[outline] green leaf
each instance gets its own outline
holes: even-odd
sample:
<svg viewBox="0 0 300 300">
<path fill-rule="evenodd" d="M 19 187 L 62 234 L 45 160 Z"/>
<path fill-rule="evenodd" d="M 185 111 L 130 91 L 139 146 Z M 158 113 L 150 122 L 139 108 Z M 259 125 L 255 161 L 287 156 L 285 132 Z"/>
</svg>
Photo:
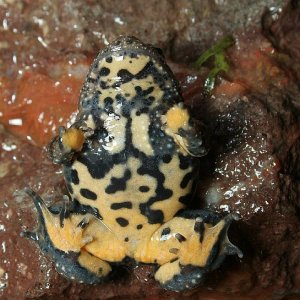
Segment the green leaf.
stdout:
<svg viewBox="0 0 300 300">
<path fill-rule="evenodd" d="M 226 59 L 225 54 L 225 50 L 231 46 L 235 43 L 233 37 L 226 37 L 224 38 L 209 49 L 204 52 L 196 61 L 195 64 L 197 68 L 200 68 L 209 58 L 214 57 L 214 65 L 213 69 L 209 72 L 208 76 L 205 81 L 204 86 L 204 87 L 207 92 L 211 92 L 215 85 L 215 80 L 218 73 L 222 71 L 227 72 L 229 69 L 229 65 Z"/>
</svg>

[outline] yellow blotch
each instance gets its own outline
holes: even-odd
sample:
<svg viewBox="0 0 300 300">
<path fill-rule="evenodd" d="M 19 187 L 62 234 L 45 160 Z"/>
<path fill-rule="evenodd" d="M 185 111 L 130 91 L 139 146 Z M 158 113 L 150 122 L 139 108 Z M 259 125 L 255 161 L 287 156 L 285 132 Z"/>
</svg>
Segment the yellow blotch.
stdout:
<svg viewBox="0 0 300 300">
<path fill-rule="evenodd" d="M 105 118 L 104 125 L 110 135 L 114 137 L 111 142 L 109 142 L 103 147 L 112 154 L 118 153 L 122 151 L 125 147 L 126 137 L 126 128 L 127 118 L 122 117 L 119 119 L 115 119 L 117 118 L 113 115 Z"/>
<path fill-rule="evenodd" d="M 166 115 L 166 119 L 167 125 L 173 132 L 177 132 L 179 128 L 183 128 L 187 126 L 189 119 L 189 115 L 187 110 L 179 107 L 180 106 L 175 106 L 168 110 L 168 111 Z"/>
<path fill-rule="evenodd" d="M 147 156 L 151 156 L 155 154 L 152 147 L 150 143 L 150 140 L 148 132 L 150 124 L 150 120 L 148 115 L 144 114 L 137 116 L 136 115 L 136 110 L 133 110 L 131 115 L 132 117 L 132 123 L 131 127 L 132 135 L 132 141 L 134 146 L 142 152 L 146 154 Z"/>
<path fill-rule="evenodd" d="M 82 251 L 79 257 L 78 258 L 78 262 L 81 266 L 85 268 L 91 272 L 99 276 L 106 276 L 111 270 L 111 266 L 106 262 L 92 255 L 85 251 Z"/>
<path fill-rule="evenodd" d="M 85 138 L 83 132 L 79 129 L 73 128 L 69 128 L 71 129 L 66 130 L 62 137 L 62 142 L 65 148 L 69 150 L 80 151 L 82 147 L 85 140 Z"/>
</svg>

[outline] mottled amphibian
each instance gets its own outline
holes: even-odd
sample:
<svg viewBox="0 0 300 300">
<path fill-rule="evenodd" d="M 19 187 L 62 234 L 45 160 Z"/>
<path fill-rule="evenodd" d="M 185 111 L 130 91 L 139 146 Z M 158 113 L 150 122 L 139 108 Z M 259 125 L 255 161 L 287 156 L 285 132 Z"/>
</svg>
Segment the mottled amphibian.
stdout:
<svg viewBox="0 0 300 300">
<path fill-rule="evenodd" d="M 236 254 L 241 255 L 240 250 L 229 242 L 226 231 L 235 215 L 229 214 L 224 219 L 209 211 L 184 210 L 191 198 L 198 166 L 198 157 L 206 153 L 203 138 L 183 102 L 176 79 L 167 65 L 160 50 L 145 44 L 133 37 L 121 37 L 106 48 L 97 56 L 90 69 L 81 92 L 78 115 L 73 125 L 67 129 L 62 128 L 59 135 L 51 142 L 48 148 L 50 156 L 53 161 L 62 165 L 66 182 L 71 198 L 65 197 L 63 206 L 47 208 L 41 198 L 29 188 L 25 190 L 33 198 L 39 214 L 39 229 L 35 232 L 25 232 L 24 234 L 37 242 L 41 249 L 51 257 L 55 263 L 58 272 L 76 281 L 95 284 L 108 277 L 114 265 L 124 263 L 130 258 L 137 262 L 157 265 L 155 278 L 164 288 L 178 291 L 196 287 L 203 278 L 203 274 L 218 267 L 226 255 Z"/>
</svg>

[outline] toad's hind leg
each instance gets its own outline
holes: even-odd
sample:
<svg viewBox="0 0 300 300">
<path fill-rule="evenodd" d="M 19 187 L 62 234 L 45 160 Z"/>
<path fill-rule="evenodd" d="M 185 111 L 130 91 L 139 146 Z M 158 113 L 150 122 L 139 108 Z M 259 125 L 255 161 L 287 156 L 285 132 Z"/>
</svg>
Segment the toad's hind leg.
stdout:
<svg viewBox="0 0 300 300">
<path fill-rule="evenodd" d="M 148 250 L 155 256 L 155 260 L 160 266 L 155 274 L 155 278 L 164 288 L 179 291 L 197 287 L 203 279 L 203 275 L 208 272 L 217 268 L 224 259 L 226 255 L 232 255 L 236 254 L 241 257 L 242 255 L 241 251 L 228 241 L 227 232 L 228 228 L 232 220 L 238 217 L 232 213 L 222 219 L 217 215 L 208 211 L 193 210 L 195 211 L 185 211 L 160 227 L 153 235 L 148 245 Z"/>
<path fill-rule="evenodd" d="M 23 232 L 22 235 L 35 241 L 43 252 L 49 256 L 54 261 L 57 271 L 68 278 L 81 282 L 92 284 L 98 283 L 108 276 L 111 271 L 111 265 L 86 249 L 89 245 L 95 243 L 95 238 L 91 233 L 90 227 L 97 228 L 101 235 L 101 230 L 105 231 L 106 229 L 101 227 L 100 221 L 94 216 L 90 214 L 76 214 L 69 211 L 66 205 L 63 208 L 60 213 L 54 213 L 49 210 L 41 198 L 32 190 L 28 188 L 24 191 L 33 199 L 39 215 L 38 228 L 36 232 Z M 97 243 L 101 245 L 99 241 Z"/>
</svg>

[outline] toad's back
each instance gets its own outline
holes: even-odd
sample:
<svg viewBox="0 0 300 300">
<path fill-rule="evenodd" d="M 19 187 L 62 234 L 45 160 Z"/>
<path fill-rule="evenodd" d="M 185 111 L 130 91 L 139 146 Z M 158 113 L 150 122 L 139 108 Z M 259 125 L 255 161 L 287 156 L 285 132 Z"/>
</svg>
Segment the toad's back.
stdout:
<svg viewBox="0 0 300 300">
<path fill-rule="evenodd" d="M 73 164 L 65 166 L 65 175 L 72 197 L 84 205 L 94 208 L 109 228 L 122 238 L 126 238 L 129 231 L 133 241 L 147 235 L 145 231 L 154 231 L 159 225 L 171 219 L 177 211 L 184 207 L 186 200 L 190 198 L 195 168 L 194 159 L 185 148 L 179 130 L 189 132 L 189 115 L 183 104 L 176 81 L 169 69 L 165 64 L 161 55 L 155 48 L 146 46 L 136 39 L 130 37 L 118 40 L 96 58 L 85 82 L 81 95 L 77 120 L 74 125 L 82 128 L 82 123 L 92 130 L 88 143 L 85 143 Z"/>
</svg>

